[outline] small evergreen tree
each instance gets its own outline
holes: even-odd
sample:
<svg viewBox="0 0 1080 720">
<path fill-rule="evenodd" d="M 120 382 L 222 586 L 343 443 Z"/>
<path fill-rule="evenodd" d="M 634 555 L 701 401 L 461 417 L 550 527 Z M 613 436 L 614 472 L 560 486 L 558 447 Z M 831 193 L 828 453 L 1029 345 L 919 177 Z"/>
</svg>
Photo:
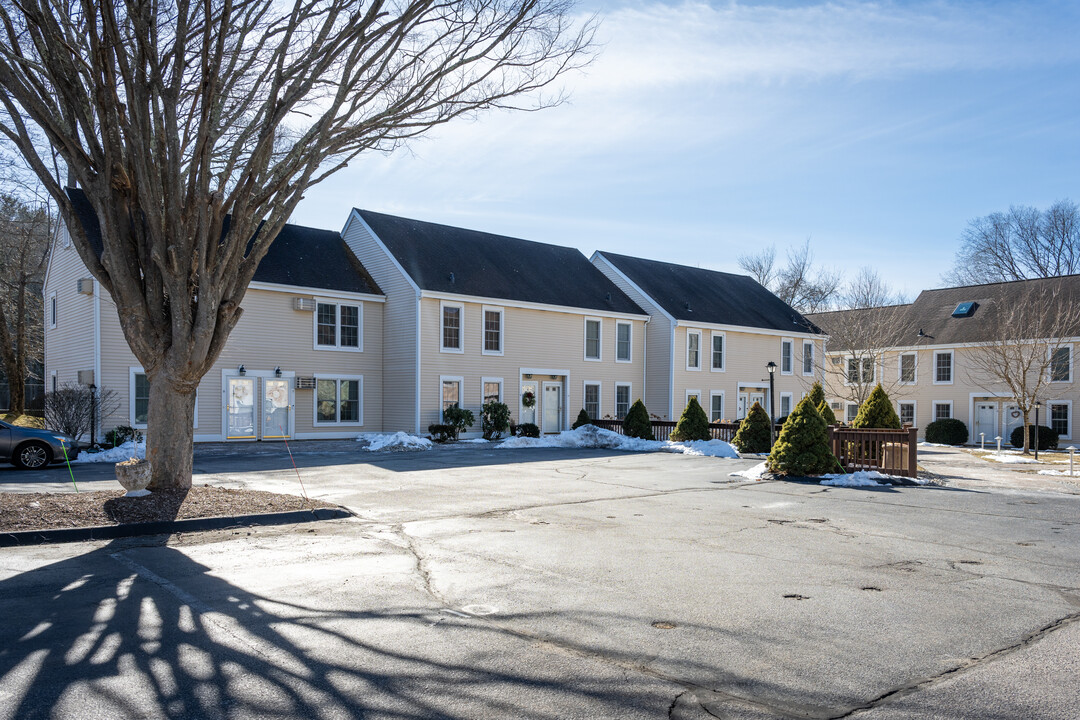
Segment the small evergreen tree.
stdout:
<svg viewBox="0 0 1080 720">
<path fill-rule="evenodd" d="M 633 437 L 648 440 L 654 439 L 651 421 L 647 410 L 643 402 L 639 399 L 634 402 L 623 421 L 624 434 L 629 437 Z"/>
<path fill-rule="evenodd" d="M 813 383 L 808 395 L 814 407 L 817 408 L 826 401 L 823 387 L 821 381 Z"/>
<path fill-rule="evenodd" d="M 584 425 L 590 424 L 593 422 L 584 408 L 579 411 L 579 413 L 571 428 L 576 430 L 578 428 Z"/>
<path fill-rule="evenodd" d="M 837 425 L 838 423 L 837 419 L 831 408 L 827 402 L 823 401 L 816 407 L 818 411 L 822 416 L 827 425 Z"/>
<path fill-rule="evenodd" d="M 827 426 L 808 396 L 799 402 L 782 429 L 776 443 L 773 447 L 767 462 L 770 471 L 789 475 L 816 475 L 836 470 L 839 466 L 829 446 Z"/>
<path fill-rule="evenodd" d="M 496 401 L 489 401 L 483 405 L 481 413 L 481 426 L 484 439 L 497 440 L 510 428 L 510 411 L 507 404 Z"/>
<path fill-rule="evenodd" d="M 769 451 L 771 438 L 770 433 L 770 420 L 768 415 L 759 403 L 755 402 L 746 416 L 741 422 L 738 430 L 732 441 L 738 451 L 744 453 L 764 453 Z"/>
<path fill-rule="evenodd" d="M 444 410 L 443 415 L 444 423 L 452 427 L 454 440 L 463 431 L 474 424 L 475 420 L 474 414 L 469 410 L 461 408 L 455 404 Z"/>
<path fill-rule="evenodd" d="M 901 429 L 900 421 L 887 394 L 879 382 L 860 408 L 856 417 L 852 423 L 852 428 L 874 428 Z"/>
<path fill-rule="evenodd" d="M 682 441 L 707 440 L 711 439 L 708 417 L 696 398 L 692 396 L 682 414 L 674 430 L 670 435 L 670 439 L 674 441 Z"/>
</svg>

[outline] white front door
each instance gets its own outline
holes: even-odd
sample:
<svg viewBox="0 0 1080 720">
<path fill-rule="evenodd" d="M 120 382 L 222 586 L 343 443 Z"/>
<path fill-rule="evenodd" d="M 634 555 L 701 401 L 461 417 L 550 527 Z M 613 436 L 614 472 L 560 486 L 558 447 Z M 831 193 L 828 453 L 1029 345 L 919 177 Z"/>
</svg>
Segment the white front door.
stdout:
<svg viewBox="0 0 1080 720">
<path fill-rule="evenodd" d="M 562 405 L 562 394 L 563 386 L 561 382 L 543 382 L 542 407 L 541 411 L 542 417 L 542 433 L 547 434 L 553 434 L 561 431 Z"/>
<path fill-rule="evenodd" d="M 236 376 L 227 378 L 226 395 L 226 439 L 256 439 L 255 415 L 256 377 Z"/>
<path fill-rule="evenodd" d="M 997 435 L 997 429 L 998 407 L 997 403 L 977 403 L 975 407 L 975 415 L 974 432 L 971 441 L 976 442 L 984 440 L 993 444 L 995 443 L 994 439 Z"/>
<path fill-rule="evenodd" d="M 263 388 L 262 399 L 262 416 L 261 438 L 266 439 L 286 439 L 291 437 L 292 431 L 291 425 L 292 417 L 292 385 L 290 381 L 278 378 L 267 378 L 262 381 Z"/>
<path fill-rule="evenodd" d="M 540 399 L 537 392 L 537 383 L 534 381 L 521 381 L 521 395 L 522 399 L 520 408 L 519 423 L 524 424 L 528 423 L 537 424 L 537 407 L 540 403 Z M 524 399 L 527 393 L 531 393 L 533 404 L 532 406 L 526 407 L 524 403 Z"/>
<path fill-rule="evenodd" d="M 1001 435 L 1003 439 L 1003 446 L 1008 446 L 1013 430 L 1023 425 L 1023 414 L 1015 404 L 1006 404 L 1004 408 L 1004 431 Z"/>
<path fill-rule="evenodd" d="M 229 440 L 286 439 L 292 437 L 293 427 L 293 378 L 290 373 L 282 377 L 266 371 L 250 371 L 245 375 L 232 375 L 225 378 L 225 437 Z"/>
</svg>

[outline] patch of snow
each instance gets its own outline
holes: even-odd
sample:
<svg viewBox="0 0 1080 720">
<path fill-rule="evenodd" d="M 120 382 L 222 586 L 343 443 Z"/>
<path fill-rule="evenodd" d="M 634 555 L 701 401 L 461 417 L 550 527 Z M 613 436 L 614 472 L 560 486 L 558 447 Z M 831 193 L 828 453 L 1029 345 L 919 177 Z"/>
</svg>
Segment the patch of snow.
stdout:
<svg viewBox="0 0 1080 720">
<path fill-rule="evenodd" d="M 95 453 L 83 452 L 72 462 L 77 464 L 90 463 L 115 463 L 129 460 L 133 457 L 144 459 L 146 454 L 146 445 L 145 441 L 137 444 L 133 441 L 128 441 L 119 446 Z"/>
<path fill-rule="evenodd" d="M 719 440 L 682 442 L 647 440 L 629 437 L 591 425 L 585 425 L 576 429 L 538 438 L 513 437 L 506 440 L 496 447 L 504 449 L 529 448 L 594 448 L 609 449 L 628 452 L 666 452 L 702 456 L 726 458 L 738 458 L 738 454 L 730 444 Z"/>
<path fill-rule="evenodd" d="M 768 472 L 767 465 L 765 461 L 746 470 L 735 472 L 729 474 L 730 477 L 739 477 L 754 481 L 761 480 L 764 474 Z"/>
<path fill-rule="evenodd" d="M 922 441 L 918 443 L 919 446 L 930 447 L 955 447 L 947 444 L 933 443 Z"/>
<path fill-rule="evenodd" d="M 483 438 L 475 438 L 471 439 L 467 439 L 459 440 L 458 443 L 473 444 L 488 444 L 489 441 Z"/>
<path fill-rule="evenodd" d="M 1040 470 L 1036 473 L 1040 475 L 1059 476 L 1070 477 L 1070 474 L 1068 470 Z M 1080 477 L 1080 472 L 1073 476 L 1076 477 Z"/>
<path fill-rule="evenodd" d="M 357 441 L 367 441 L 368 445 L 364 449 L 369 451 L 390 450 L 426 450 L 431 448 L 433 444 L 431 440 L 399 431 L 391 434 L 375 433 L 362 433 L 357 437 Z"/>
<path fill-rule="evenodd" d="M 875 471 L 858 471 L 853 473 L 841 474 L 827 474 L 822 476 L 821 485 L 845 487 L 866 487 L 878 485 L 890 486 L 896 483 L 913 483 L 921 485 L 929 484 L 929 480 L 925 479 L 890 475 Z"/>
<path fill-rule="evenodd" d="M 1002 452 L 1003 453 L 995 453 L 984 456 L 984 459 L 991 461 L 1007 464 L 1031 464 L 1040 462 L 1032 458 L 1024 457 L 1020 455 Z"/>
</svg>

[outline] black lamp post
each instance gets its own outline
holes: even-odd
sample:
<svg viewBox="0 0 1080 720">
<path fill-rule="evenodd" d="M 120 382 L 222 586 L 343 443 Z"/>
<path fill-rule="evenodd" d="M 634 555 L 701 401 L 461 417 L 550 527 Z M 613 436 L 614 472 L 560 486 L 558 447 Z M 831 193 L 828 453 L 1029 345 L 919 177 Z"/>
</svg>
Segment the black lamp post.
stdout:
<svg viewBox="0 0 1080 720">
<path fill-rule="evenodd" d="M 1037 400 L 1034 404 L 1035 412 L 1034 444 L 1034 459 L 1038 461 L 1038 440 L 1039 418 L 1039 412 L 1041 405 Z"/>
<path fill-rule="evenodd" d="M 97 411 L 96 385 L 93 382 L 87 386 L 90 393 L 90 444 L 91 448 L 97 448 L 96 437 Z"/>
<path fill-rule="evenodd" d="M 769 376 L 769 412 L 770 434 L 770 450 L 775 441 L 774 396 L 774 378 L 777 367 L 775 362 L 771 361 L 766 365 Z"/>
</svg>

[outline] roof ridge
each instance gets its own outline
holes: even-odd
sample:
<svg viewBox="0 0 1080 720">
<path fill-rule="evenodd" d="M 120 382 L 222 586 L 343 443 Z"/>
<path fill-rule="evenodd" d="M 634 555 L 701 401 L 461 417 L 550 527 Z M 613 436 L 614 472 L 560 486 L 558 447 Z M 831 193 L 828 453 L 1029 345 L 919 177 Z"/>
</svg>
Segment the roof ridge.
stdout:
<svg viewBox="0 0 1080 720">
<path fill-rule="evenodd" d="M 514 236 L 501 234 L 485 230 L 480 230 L 437 222 L 354 207 L 353 210 L 360 214 L 367 213 L 397 220 L 419 223 L 437 228 L 442 228 L 487 236 L 495 239 L 508 240 L 540 246 L 557 248 L 576 252 L 588 258 L 581 250 L 575 247 L 553 243 L 531 240 Z"/>
<path fill-rule="evenodd" d="M 996 282 L 941 287 L 924 289 L 920 293 L 944 291 L 945 290 L 953 290 L 985 287 L 1053 280 L 1058 280 L 1070 278 L 1080 278 L 1080 273 L 1071 273 L 1069 274 L 1010 280 L 994 281 Z"/>
<path fill-rule="evenodd" d="M 658 264 L 665 265 L 675 268 L 692 270 L 742 278 L 748 278 L 758 282 L 753 276 L 743 273 L 737 273 L 698 267 L 662 260 L 656 260 L 633 255 L 629 255 L 601 250 L 594 251 L 605 256 L 618 257 Z"/>
</svg>

